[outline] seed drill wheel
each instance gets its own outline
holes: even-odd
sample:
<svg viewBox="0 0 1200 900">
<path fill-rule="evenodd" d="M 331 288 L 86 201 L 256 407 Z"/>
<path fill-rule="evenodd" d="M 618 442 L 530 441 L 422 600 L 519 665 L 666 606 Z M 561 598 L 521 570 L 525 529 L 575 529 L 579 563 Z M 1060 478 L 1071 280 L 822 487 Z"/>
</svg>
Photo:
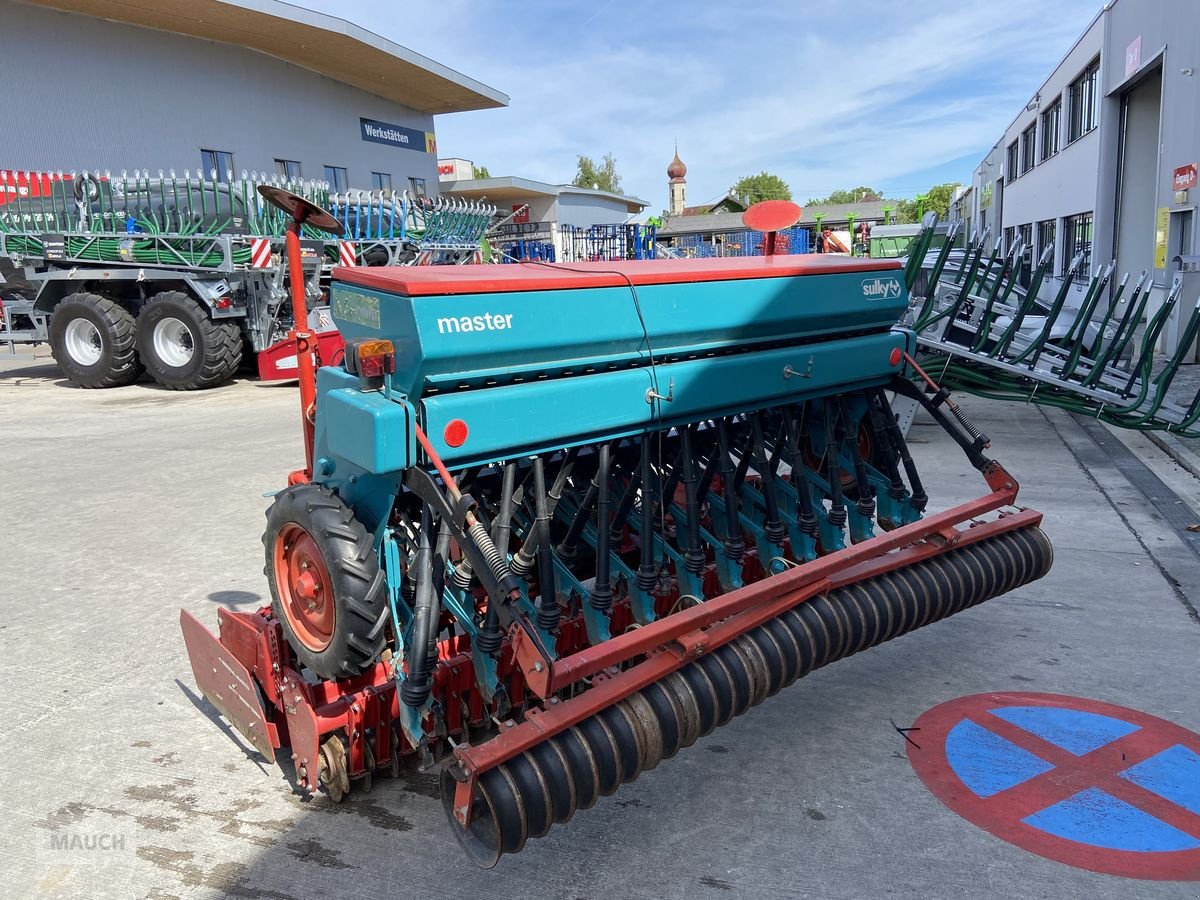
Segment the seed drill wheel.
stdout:
<svg viewBox="0 0 1200 900">
<path fill-rule="evenodd" d="M 271 588 L 273 613 L 301 664 L 322 678 L 332 679 L 355 676 L 368 669 L 383 648 L 387 590 L 370 535 L 345 504 L 333 492 L 313 484 L 299 484 L 280 492 L 267 512 L 267 526 L 264 538 L 267 577 Z"/>
</svg>

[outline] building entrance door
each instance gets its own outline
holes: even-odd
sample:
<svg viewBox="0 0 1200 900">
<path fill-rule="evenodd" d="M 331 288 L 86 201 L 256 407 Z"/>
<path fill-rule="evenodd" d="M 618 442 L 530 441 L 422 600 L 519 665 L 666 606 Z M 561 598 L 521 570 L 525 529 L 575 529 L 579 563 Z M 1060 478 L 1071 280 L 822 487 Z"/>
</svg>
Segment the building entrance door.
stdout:
<svg viewBox="0 0 1200 900">
<path fill-rule="evenodd" d="M 1160 136 L 1161 67 L 1121 95 L 1121 144 L 1119 153 L 1117 219 L 1115 232 L 1117 273 L 1137 273 L 1144 269 L 1153 269 L 1154 259 Z M 1166 273 L 1153 273 L 1160 284 Z"/>
</svg>

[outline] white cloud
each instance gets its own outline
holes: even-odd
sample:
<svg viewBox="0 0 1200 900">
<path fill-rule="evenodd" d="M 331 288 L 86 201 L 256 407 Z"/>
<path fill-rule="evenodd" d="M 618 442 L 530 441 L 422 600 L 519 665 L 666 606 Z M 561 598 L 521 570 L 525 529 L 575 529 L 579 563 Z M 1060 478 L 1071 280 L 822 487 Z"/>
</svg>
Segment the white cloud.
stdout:
<svg viewBox="0 0 1200 900">
<path fill-rule="evenodd" d="M 902 183 L 906 177 L 970 154 L 983 155 L 1098 9 L 1098 0 L 1013 0 L 1002 6 L 980 2 L 943 3 L 930 0 L 820 4 L 640 4 L 619 0 L 582 5 L 553 0 L 487 6 L 456 0 L 430 5 L 426 13 L 379 20 L 380 5 L 362 0 L 306 0 L 303 4 L 344 17 L 510 94 L 511 108 L 438 117 L 439 147 L 443 154 L 470 157 L 496 174 L 511 174 L 555 182 L 572 178 L 577 154 L 615 153 L 626 191 L 650 200 L 653 210 L 665 204 L 665 169 L 676 138 L 687 167 L 691 202 L 718 196 L 740 176 L 766 169 L 787 179 L 799 199 L 862 183 Z"/>
</svg>

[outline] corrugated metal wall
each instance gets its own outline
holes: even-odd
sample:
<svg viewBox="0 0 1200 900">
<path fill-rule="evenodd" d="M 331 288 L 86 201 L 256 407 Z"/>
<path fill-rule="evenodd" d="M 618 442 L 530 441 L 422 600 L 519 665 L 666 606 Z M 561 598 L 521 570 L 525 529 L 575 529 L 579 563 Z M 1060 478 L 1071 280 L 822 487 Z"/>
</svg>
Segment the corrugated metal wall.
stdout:
<svg viewBox="0 0 1200 900">
<path fill-rule="evenodd" d="M 274 158 L 300 160 L 304 178 L 322 178 L 325 164 L 347 168 L 351 187 L 370 188 L 372 171 L 390 173 L 395 190 L 407 189 L 410 177 L 424 178 L 429 193 L 437 193 L 436 155 L 361 140 L 360 116 L 423 131 L 433 131 L 432 117 L 264 55 L 241 48 L 0 0 L 0 56 L 4 70 L 3 124 L 0 128 L 0 169 L 68 170 L 198 169 L 201 147 L 233 152 L 235 170 L 275 171 Z"/>
</svg>

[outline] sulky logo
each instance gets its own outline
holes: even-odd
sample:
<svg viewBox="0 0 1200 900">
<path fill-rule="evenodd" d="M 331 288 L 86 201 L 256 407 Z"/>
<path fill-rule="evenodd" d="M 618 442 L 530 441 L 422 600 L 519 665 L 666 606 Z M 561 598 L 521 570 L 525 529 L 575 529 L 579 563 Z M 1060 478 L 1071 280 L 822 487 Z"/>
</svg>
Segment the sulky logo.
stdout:
<svg viewBox="0 0 1200 900">
<path fill-rule="evenodd" d="M 861 287 L 863 298 L 870 300 L 897 299 L 901 297 L 902 287 L 900 280 L 895 277 L 875 277 L 861 281 Z"/>
</svg>

